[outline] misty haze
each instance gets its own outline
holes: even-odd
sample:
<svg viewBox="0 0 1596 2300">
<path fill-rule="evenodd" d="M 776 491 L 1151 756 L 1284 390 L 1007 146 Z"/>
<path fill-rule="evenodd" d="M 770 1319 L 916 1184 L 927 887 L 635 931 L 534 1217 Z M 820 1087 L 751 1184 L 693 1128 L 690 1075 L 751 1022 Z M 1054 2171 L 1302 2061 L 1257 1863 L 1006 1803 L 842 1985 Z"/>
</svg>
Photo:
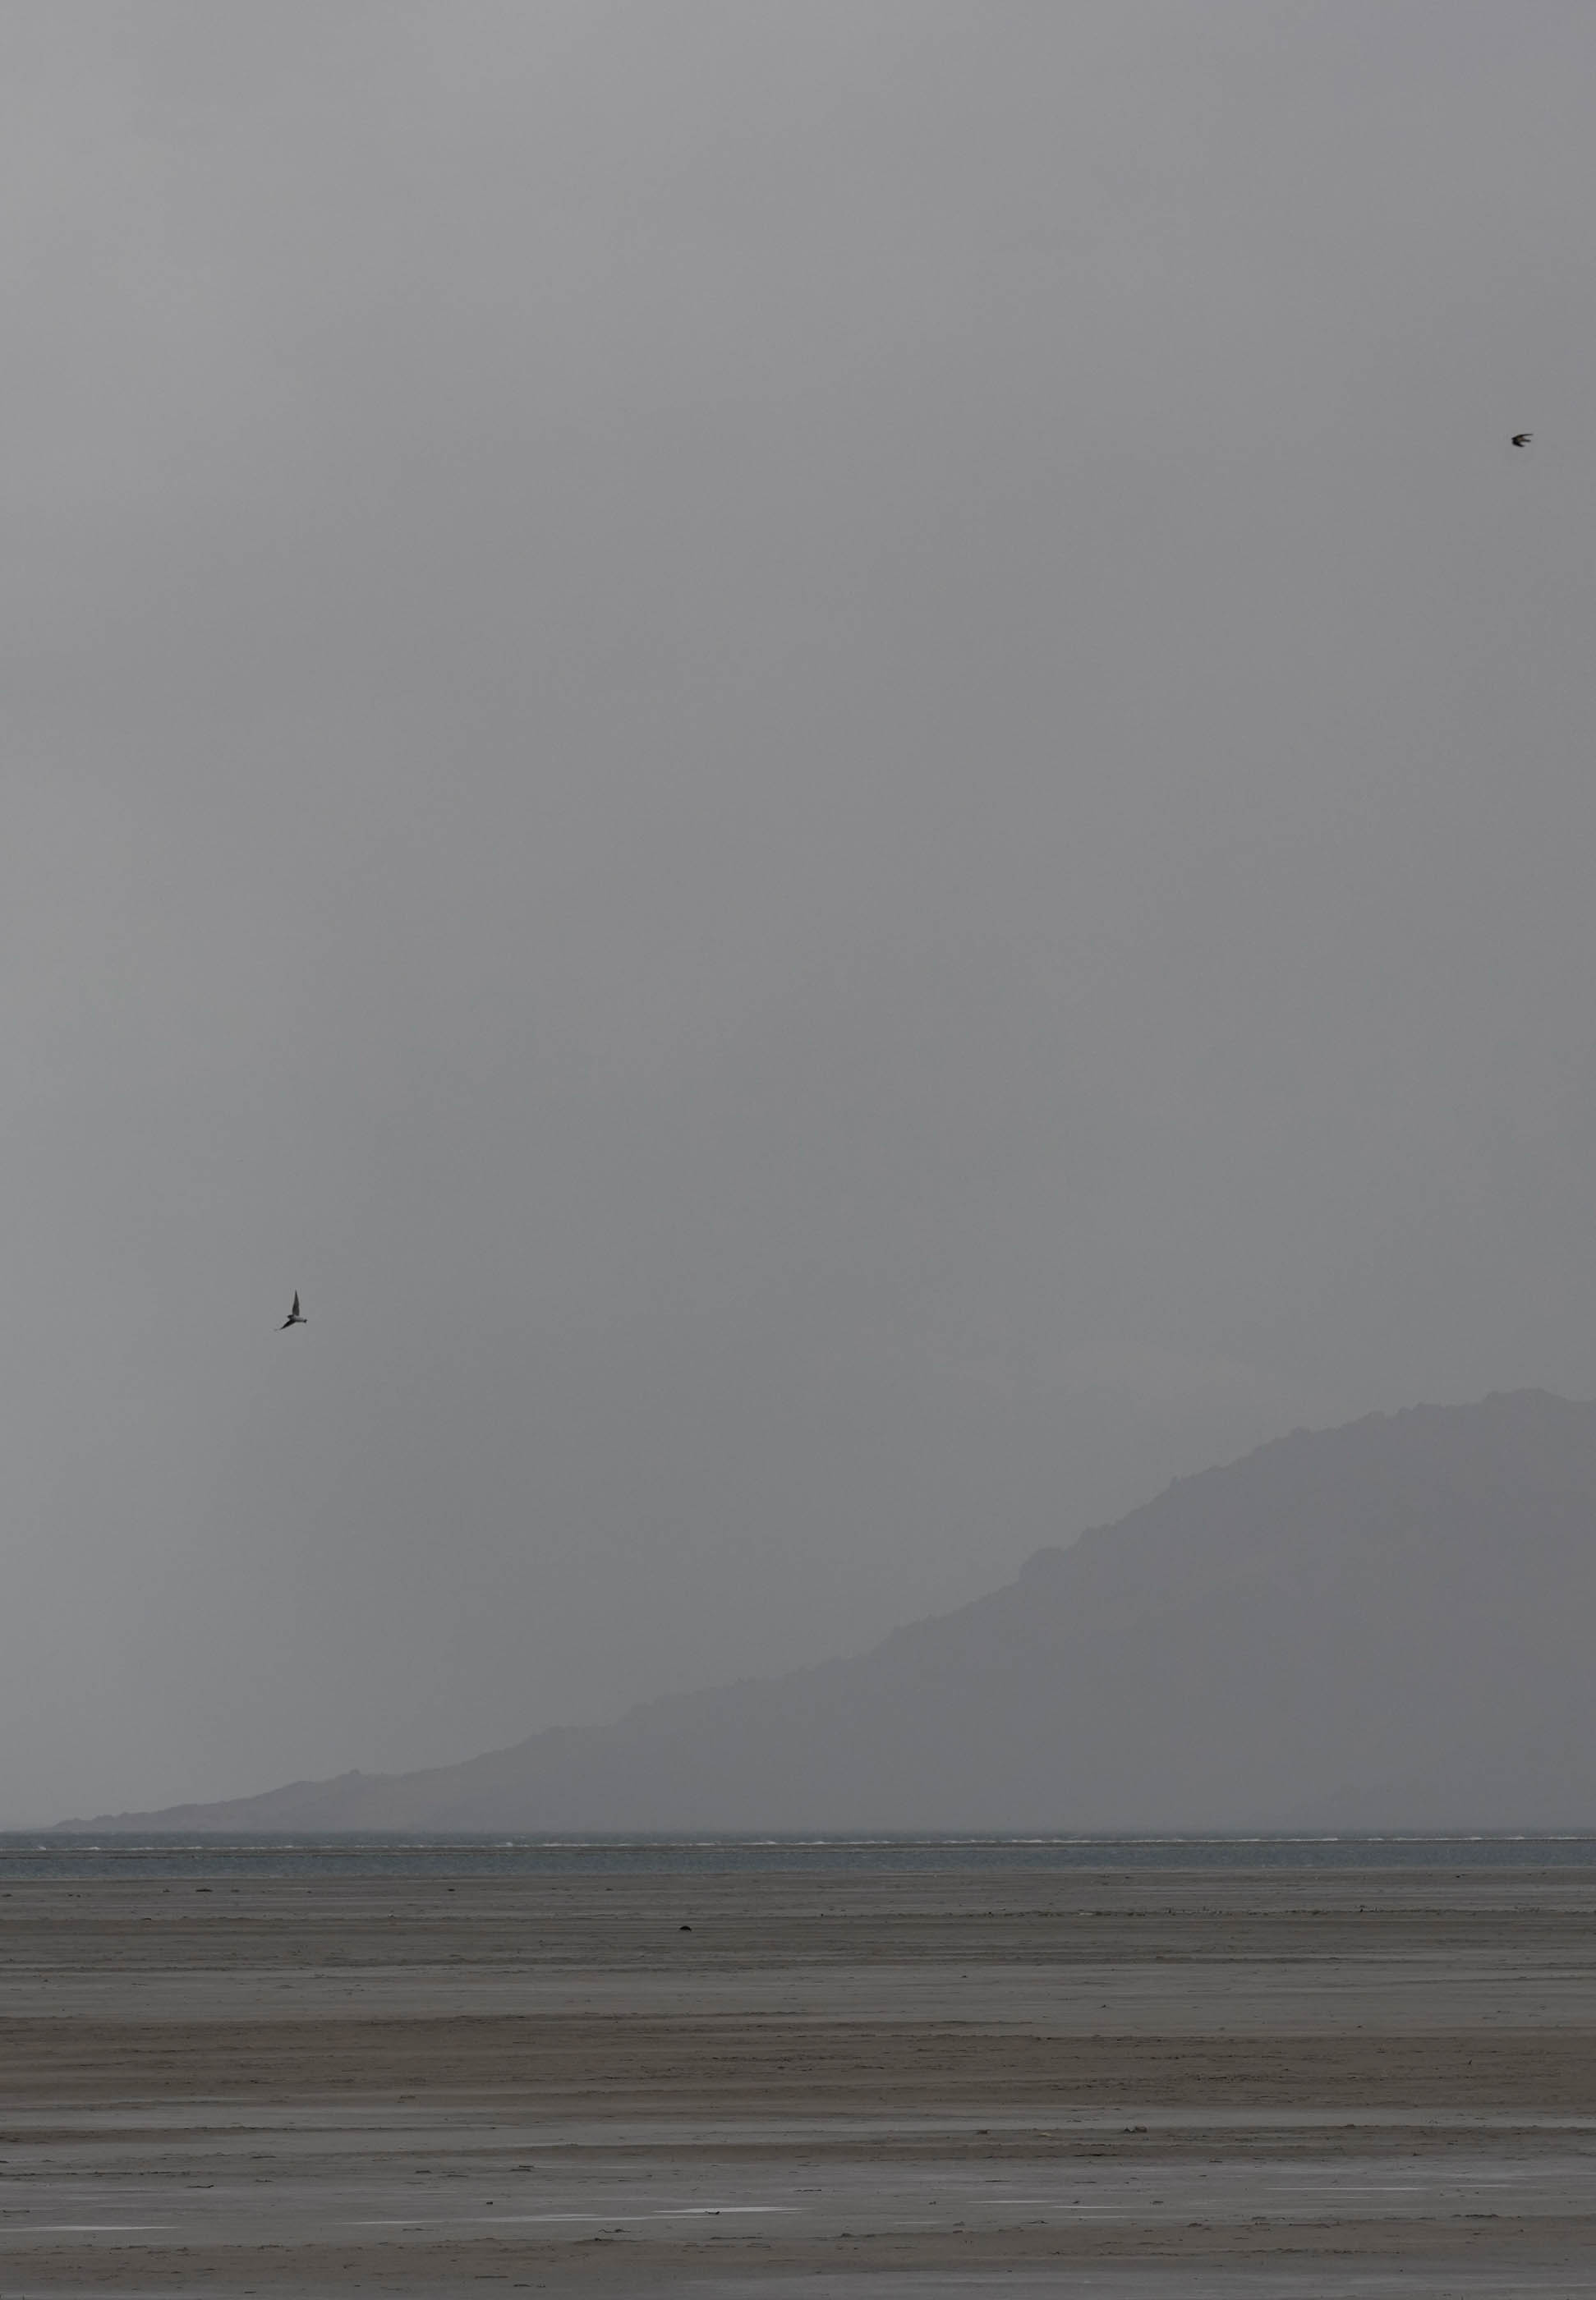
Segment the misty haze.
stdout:
<svg viewBox="0 0 1596 2300">
<path fill-rule="evenodd" d="M 0 2288 L 65 2300 L 477 2300 L 485 2286 L 585 2300 L 1585 2299 L 1596 2277 L 1596 8 L 1559 0 L 0 0 L 1 1017 L 7 1315 L 0 1333 Z"/>
<path fill-rule="evenodd" d="M 1591 1822 L 1596 1812 L 1582 1650 L 1596 1540 L 1596 904 L 1593 211 L 1589 8 L 716 0 L 63 8 L 18 0 L 0 18 L 5 384 L 4 1000 L 8 1253 L 0 1821 L 17 1826 L 519 1759 L 515 1797 L 327 1808 L 328 1824 L 640 1826 Z M 744 1770 L 710 1781 L 716 1733 Z"/>
</svg>

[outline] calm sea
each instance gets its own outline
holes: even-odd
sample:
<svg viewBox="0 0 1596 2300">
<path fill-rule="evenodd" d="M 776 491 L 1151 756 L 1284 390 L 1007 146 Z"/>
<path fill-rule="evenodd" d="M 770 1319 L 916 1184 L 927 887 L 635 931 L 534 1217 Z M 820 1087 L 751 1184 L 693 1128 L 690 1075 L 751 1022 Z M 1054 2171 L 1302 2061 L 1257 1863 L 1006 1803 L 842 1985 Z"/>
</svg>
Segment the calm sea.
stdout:
<svg viewBox="0 0 1596 2300">
<path fill-rule="evenodd" d="M 1596 1867 L 1596 1835 L 1146 1837 L 976 1837 L 389 1838 L 354 1835 L 287 1839 L 163 1837 L 12 1832 L 0 1835 L 0 1880 L 21 1878 L 407 1876 L 495 1877 L 750 1871 L 799 1872 L 1017 1870 L 1332 1870 L 1346 1868 Z"/>
</svg>

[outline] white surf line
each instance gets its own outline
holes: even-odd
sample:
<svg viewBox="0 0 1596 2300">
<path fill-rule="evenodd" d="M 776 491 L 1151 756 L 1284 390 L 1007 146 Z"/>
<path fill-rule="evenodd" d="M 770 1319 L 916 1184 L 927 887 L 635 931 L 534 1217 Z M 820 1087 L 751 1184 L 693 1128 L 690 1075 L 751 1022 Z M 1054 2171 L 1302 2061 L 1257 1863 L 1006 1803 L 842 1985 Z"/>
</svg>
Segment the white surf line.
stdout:
<svg viewBox="0 0 1596 2300">
<path fill-rule="evenodd" d="M 1101 2216 L 1132 2221 L 1148 2218 L 1152 2212 L 1177 2213 L 1202 2204 L 1213 2209 L 1211 2198 L 1167 2200 L 1135 2199 L 1109 2204 L 1071 2204 L 1054 2198 L 985 2198 L 977 2200 L 982 2210 L 1003 2207 L 1054 2212 L 1061 2217 Z M 1214 2216 L 1213 2225 L 1244 2224 L 1234 2211 Z M 1276 2204 L 1268 2217 L 1288 2217 L 1285 2209 Z"/>
<path fill-rule="evenodd" d="M 412 2216 L 401 2219 L 362 2220 L 340 2223 L 352 2228 L 408 2228 L 429 2226 L 456 2227 L 594 2222 L 609 2225 L 682 2217 L 713 2217 L 740 2215 L 780 2214 L 801 2209 L 796 2207 L 745 2205 L 740 2206 L 669 2208 L 631 2213 L 578 2212 L 512 2214 L 441 2216 Z"/>
<path fill-rule="evenodd" d="M 21 2223 L 5 2229 L 6 2234 L 35 2234 L 126 2232 L 158 2232 L 176 2227 L 179 2223 L 99 2223 L 51 2224 Z"/>
</svg>

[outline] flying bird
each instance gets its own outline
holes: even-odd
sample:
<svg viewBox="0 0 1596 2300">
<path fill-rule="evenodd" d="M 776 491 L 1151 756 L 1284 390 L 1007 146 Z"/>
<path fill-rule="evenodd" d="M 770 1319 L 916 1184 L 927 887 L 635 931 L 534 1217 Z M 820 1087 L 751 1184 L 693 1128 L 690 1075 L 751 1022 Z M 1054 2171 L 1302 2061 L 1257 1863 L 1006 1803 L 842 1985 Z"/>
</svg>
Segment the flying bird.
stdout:
<svg viewBox="0 0 1596 2300">
<path fill-rule="evenodd" d="M 291 1311 L 279 1330 L 285 1330 L 296 1324 L 304 1324 L 308 1322 L 301 1311 L 299 1296 L 296 1290 L 294 1296 Z"/>
<path fill-rule="evenodd" d="M 1523 448 L 1531 443 L 1534 435 L 1528 431 L 1512 435 L 1511 443 L 1515 447 Z"/>
</svg>

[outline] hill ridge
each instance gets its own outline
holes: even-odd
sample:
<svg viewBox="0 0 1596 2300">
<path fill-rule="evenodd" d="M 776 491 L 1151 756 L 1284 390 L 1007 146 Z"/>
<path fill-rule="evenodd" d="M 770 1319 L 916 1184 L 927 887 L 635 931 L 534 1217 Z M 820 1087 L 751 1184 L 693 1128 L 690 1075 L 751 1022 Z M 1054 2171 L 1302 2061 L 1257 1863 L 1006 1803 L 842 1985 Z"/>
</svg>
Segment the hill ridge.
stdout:
<svg viewBox="0 0 1596 2300">
<path fill-rule="evenodd" d="M 1288 1827 L 1334 1815 L 1369 1827 L 1535 1826 L 1596 1821 L 1596 1700 L 1584 1626 L 1596 1619 L 1596 1405 L 1526 1388 L 1456 1406 L 1417 1404 L 1322 1430 L 1293 1429 L 1231 1462 L 1182 1477 L 1120 1520 L 1035 1554 L 1005 1588 L 895 1629 L 864 1654 L 650 1700 L 604 1726 L 549 1729 L 483 1756 L 401 1774 L 345 1773 L 224 1801 L 96 1817 L 96 1830 L 528 1829 Z"/>
</svg>

